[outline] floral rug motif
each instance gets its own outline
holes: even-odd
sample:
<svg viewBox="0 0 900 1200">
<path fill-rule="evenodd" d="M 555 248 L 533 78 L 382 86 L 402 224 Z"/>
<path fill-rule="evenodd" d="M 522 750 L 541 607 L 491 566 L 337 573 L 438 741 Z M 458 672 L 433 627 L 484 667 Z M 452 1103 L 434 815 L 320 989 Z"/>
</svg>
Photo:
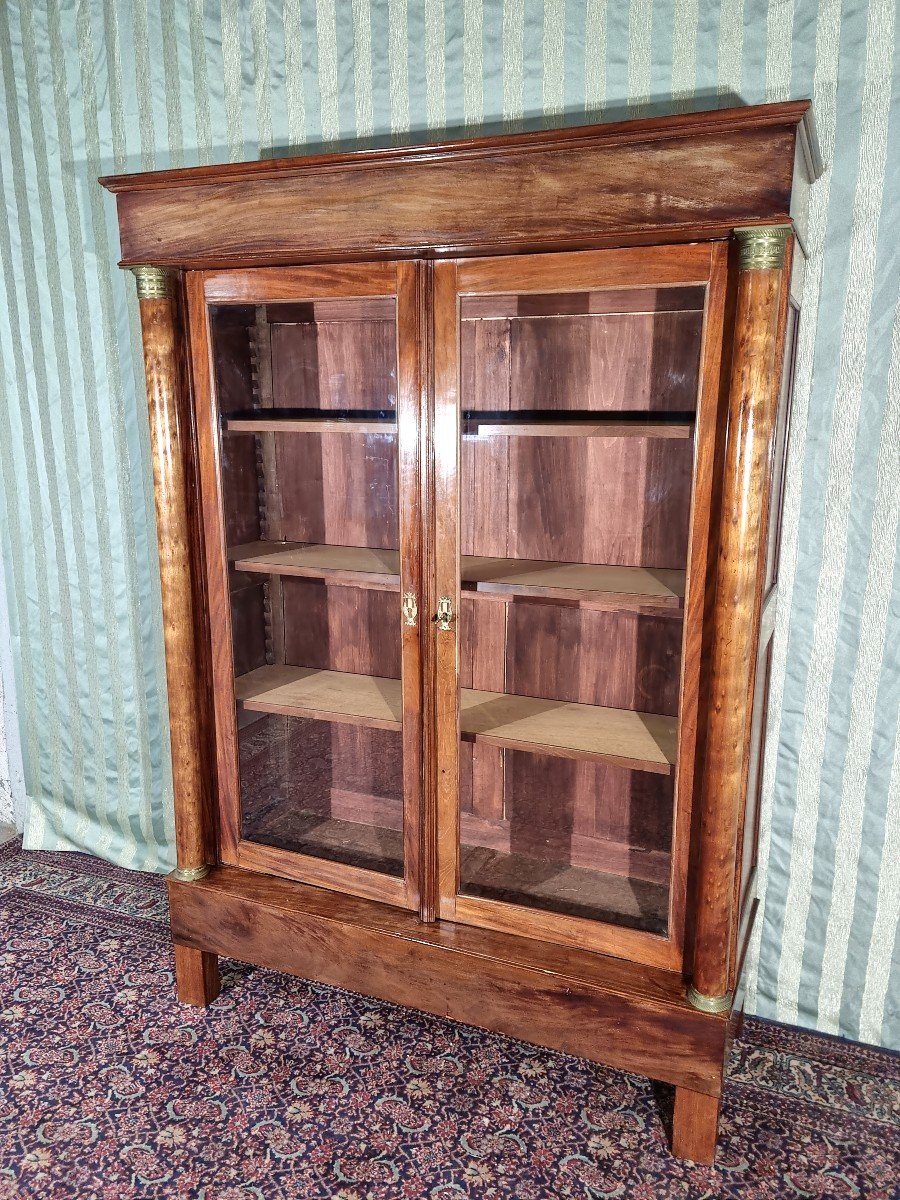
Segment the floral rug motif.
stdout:
<svg viewBox="0 0 900 1200">
<path fill-rule="evenodd" d="M 636 1077 L 360 996 L 237 963 L 223 962 L 223 996 L 206 1012 L 176 1002 L 162 880 L 114 868 L 85 856 L 23 852 L 12 842 L 0 849 L 0 1200 L 326 1200 L 411 1200 L 605 1198 L 696 1200 L 831 1197 L 853 1200 L 895 1200 L 900 1194 L 900 1058 L 893 1054 L 751 1019 L 734 1049 L 723 1108 L 719 1157 L 714 1169 L 677 1162 L 669 1153 L 665 1126 L 671 1115 L 671 1090 Z"/>
</svg>

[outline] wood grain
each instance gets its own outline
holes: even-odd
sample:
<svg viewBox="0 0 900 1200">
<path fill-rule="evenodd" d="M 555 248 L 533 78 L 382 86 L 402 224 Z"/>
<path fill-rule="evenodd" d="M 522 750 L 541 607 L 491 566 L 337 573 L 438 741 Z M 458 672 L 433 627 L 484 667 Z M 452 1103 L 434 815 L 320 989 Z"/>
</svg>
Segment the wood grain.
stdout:
<svg viewBox="0 0 900 1200">
<path fill-rule="evenodd" d="M 657 125 L 597 126 L 541 138 L 498 139 L 411 151 L 371 152 L 360 158 L 313 158 L 150 177 L 107 178 L 106 185 L 117 191 L 123 261 L 209 265 L 213 263 L 286 262 L 390 252 L 408 254 L 461 248 L 490 253 L 509 248 L 587 247 L 603 238 L 650 235 L 658 241 L 723 236 L 733 227 L 761 219 L 788 220 L 797 129 L 808 104 L 731 110 L 727 115 L 695 114 L 679 124 L 659 117 Z"/>
<path fill-rule="evenodd" d="M 169 882 L 179 995 L 206 1004 L 217 991 L 216 955 L 229 953 L 675 1083 L 674 1153 L 711 1163 L 730 1020 L 691 1009 L 684 979 L 709 996 L 736 989 L 753 921 L 760 768 L 795 316 L 788 327 L 790 248 L 784 272 L 739 272 L 727 244 L 734 226 L 804 221 L 809 183 L 820 169 L 806 101 L 449 144 L 209 167 L 106 180 L 117 194 L 124 261 L 186 267 L 192 379 L 179 361 L 177 304 L 154 300 L 141 305 L 153 429 L 180 866 L 210 861 L 215 830 L 204 787 L 219 792 L 219 857 L 228 863 L 197 884 Z M 242 837 L 241 770 L 256 769 L 254 799 L 277 806 L 288 753 L 271 768 L 240 748 L 265 746 L 270 721 L 308 745 L 321 776 L 303 792 L 311 816 L 404 846 L 404 875 L 338 862 L 301 851 Z M 635 910 L 591 921 L 572 899 L 582 870 L 615 877 L 595 882 L 591 903 L 630 895 Z M 407 591 L 417 597 L 418 624 L 404 624 L 399 603 Z M 530 884 L 545 855 L 552 903 Z M 442 596 L 454 607 L 449 630 L 430 620 Z M 216 770 L 205 761 L 204 731 L 215 727 Z M 191 474 L 195 455 L 201 476 L 199 512 Z M 460 895 L 459 838 L 468 856 Z M 403 730 L 402 765 L 389 753 Z"/>
<path fill-rule="evenodd" d="M 239 571 L 323 579 L 335 582 L 353 583 L 358 586 L 376 586 L 400 590 L 400 556 L 398 551 L 371 547 L 318 545 L 309 543 L 259 542 L 229 548 L 229 558 Z"/>
<path fill-rule="evenodd" d="M 720 1100 L 718 1096 L 701 1093 L 679 1086 L 675 1093 L 675 1106 L 673 1122 L 672 1151 L 675 1156 L 699 1164 L 713 1166 L 715 1156 Z"/>
<path fill-rule="evenodd" d="M 688 928 L 688 896 L 697 806 L 698 764 L 703 761 L 707 679 L 705 669 L 709 654 L 708 644 L 712 588 L 709 565 L 714 557 L 718 498 L 717 481 L 721 460 L 721 444 L 727 423 L 723 414 L 727 402 L 729 358 L 723 347 L 730 321 L 733 291 L 729 281 L 729 246 L 722 242 L 712 248 L 710 277 L 706 292 L 694 442 L 695 452 L 687 556 L 677 759 L 671 840 L 672 858 L 669 931 L 680 961 L 684 961 L 686 938 L 694 932 Z"/>
<path fill-rule="evenodd" d="M 449 597 L 457 614 L 460 606 L 459 572 L 460 548 L 459 472 L 460 454 L 459 415 L 459 310 L 455 263 L 436 263 L 433 270 L 433 364 L 433 413 L 431 429 L 432 485 L 432 613 L 439 597 Z M 459 727 L 459 648 L 457 619 L 446 632 L 432 624 L 433 670 L 431 683 L 434 699 L 434 791 L 430 799 L 435 811 L 440 916 L 452 916 L 458 873 L 458 824 L 460 773 Z"/>
<path fill-rule="evenodd" d="M 205 750 L 197 701 L 200 660 L 195 639 L 195 603 L 192 564 L 193 530 L 189 521 L 187 464 L 191 451 L 191 422 L 185 411 L 176 299 L 141 299 L 140 314 L 149 415 L 151 460 L 154 478 L 161 593 L 175 812 L 176 855 L 179 868 L 191 869 L 207 864 L 210 854 L 211 824 L 202 774 Z"/>
<path fill-rule="evenodd" d="M 415 909 L 415 895 L 410 896 L 405 879 L 393 877 L 384 873 L 279 848 L 242 839 L 237 845 L 235 857 L 237 866 L 244 871 L 256 871 L 333 892 L 408 909 Z"/>
<path fill-rule="evenodd" d="M 703 784 L 693 962 L 693 987 L 704 996 L 721 997 L 727 994 L 734 927 L 734 899 L 738 829 L 744 798 L 761 598 L 765 506 L 769 489 L 769 469 L 779 376 L 779 326 L 785 270 L 743 270 L 739 276 L 725 455 L 716 584 L 710 703 Z"/>
<path fill-rule="evenodd" d="M 726 1022 L 721 1018 L 696 1012 L 684 1000 L 679 975 L 613 958 L 447 923 L 426 924 L 404 910 L 223 867 L 198 885 L 171 885 L 173 934 L 179 942 L 339 986 L 440 1015 L 715 1095 L 720 1093 Z"/>
<path fill-rule="evenodd" d="M 422 432 L 426 395 L 425 368 L 420 347 L 425 336 L 424 287 L 423 271 L 416 263 L 400 263 L 397 270 L 397 307 L 396 334 L 398 441 L 398 508 L 401 594 L 413 595 L 420 614 L 413 626 L 402 618 L 399 595 L 394 618 L 400 630 L 404 814 L 404 855 L 406 888 L 409 905 L 427 911 L 433 890 L 431 879 L 433 857 L 433 821 L 426 817 L 423 790 L 423 638 L 425 595 L 423 586 L 422 539 L 423 522 L 421 464 Z"/>
<path fill-rule="evenodd" d="M 211 304 L 269 304 L 309 302 L 347 298 L 392 297 L 396 290 L 396 269 L 392 264 L 369 262 L 363 264 L 331 262 L 320 266 L 299 268 L 259 267 L 248 273 L 245 263 L 241 263 L 238 270 L 210 271 L 205 274 L 204 286 L 206 299 Z"/>
<path fill-rule="evenodd" d="M 221 987 L 217 955 L 175 942 L 173 946 L 175 965 L 176 990 L 179 1001 L 184 1004 L 196 1007 L 206 1007 L 220 995 Z"/>
</svg>

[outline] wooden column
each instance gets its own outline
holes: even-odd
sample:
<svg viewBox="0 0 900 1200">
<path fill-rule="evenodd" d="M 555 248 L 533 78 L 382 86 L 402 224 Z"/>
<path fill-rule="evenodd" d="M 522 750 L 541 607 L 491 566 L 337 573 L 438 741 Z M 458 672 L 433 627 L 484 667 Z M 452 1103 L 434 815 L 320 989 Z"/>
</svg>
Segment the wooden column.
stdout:
<svg viewBox="0 0 900 1200">
<path fill-rule="evenodd" d="M 184 882 L 202 878 L 209 870 L 209 820 L 202 775 L 203 754 L 198 693 L 199 663 L 195 637 L 190 525 L 188 508 L 184 385 L 178 341 L 178 310 L 174 277 L 168 272 L 149 265 L 131 268 L 136 278 L 140 310 L 149 413 L 151 454 L 154 477 L 175 810 L 177 865 L 174 877 Z"/>
<path fill-rule="evenodd" d="M 765 540 L 764 519 L 768 491 L 771 448 L 780 378 L 779 330 L 785 254 L 790 225 L 735 229 L 740 251 L 717 565 L 709 722 L 704 768 L 696 898 L 696 918 L 690 1003 L 702 1011 L 719 1012 L 731 1007 L 728 973 L 730 939 L 735 936 L 734 896 L 738 830 L 746 783 Z"/>
</svg>

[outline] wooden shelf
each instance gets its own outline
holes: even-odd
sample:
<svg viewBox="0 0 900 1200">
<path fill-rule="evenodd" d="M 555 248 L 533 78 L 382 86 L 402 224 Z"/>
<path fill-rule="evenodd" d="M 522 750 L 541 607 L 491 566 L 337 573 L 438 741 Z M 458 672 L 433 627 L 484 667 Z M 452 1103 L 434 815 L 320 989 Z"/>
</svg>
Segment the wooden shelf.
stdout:
<svg viewBox="0 0 900 1200">
<path fill-rule="evenodd" d="M 589 421 L 574 419 L 570 420 L 522 419 L 513 421 L 471 418 L 463 421 L 463 435 L 467 437 L 514 436 L 543 437 L 628 437 L 674 439 L 687 439 L 693 435 L 693 422 L 662 417 L 638 421 L 609 417 Z M 396 418 L 392 416 L 323 416 L 236 416 L 223 418 L 223 431 L 233 433 L 392 433 L 396 431 Z"/>
<path fill-rule="evenodd" d="M 265 666 L 239 677 L 235 680 L 235 697 L 247 710 L 276 713 L 395 730 L 401 729 L 402 709 L 401 681 L 394 679 L 292 666 Z"/>
<path fill-rule="evenodd" d="M 253 416 L 227 417 L 223 419 L 224 432 L 237 433 L 396 433 L 396 417 L 330 417 L 324 415 L 320 417 L 259 417 Z"/>
<path fill-rule="evenodd" d="M 682 608 L 685 588 L 685 571 L 530 560 L 516 560 L 464 556 L 462 560 L 462 585 L 464 594 L 472 592 L 481 597 L 505 600 L 514 596 L 526 596 L 562 599 L 607 608 L 655 608 L 678 611 Z"/>
<path fill-rule="evenodd" d="M 675 420 L 662 416 L 639 420 L 624 419 L 614 416 L 597 418 L 593 420 L 569 419 L 548 420 L 543 418 L 500 420 L 490 417 L 480 418 L 473 416 L 463 421 L 463 435 L 471 437 L 511 436 L 540 437 L 630 437 L 676 439 L 687 439 L 693 436 L 693 422 L 689 420 Z"/>
<path fill-rule="evenodd" d="M 504 747 L 569 758 L 584 758 L 669 775 L 675 762 L 677 721 L 673 718 L 597 706 L 491 692 L 462 689 L 460 723 L 463 738 Z"/>
<path fill-rule="evenodd" d="M 676 719 L 623 710 L 530 697 L 513 696 L 500 693 L 461 689 L 460 724 L 464 739 L 565 758 L 584 758 L 669 775 L 675 760 L 677 724 Z M 401 682 L 394 679 L 290 666 L 267 666 L 255 670 L 235 680 L 235 698 L 248 710 L 275 713 L 396 730 L 401 729 L 402 713 Z"/>
<path fill-rule="evenodd" d="M 348 583 L 372 589 L 399 590 L 399 554 L 396 550 L 284 542 L 261 542 L 231 548 L 227 555 L 237 571 L 324 579 L 334 583 Z"/>
<path fill-rule="evenodd" d="M 605 608 L 682 610 L 686 573 L 674 570 L 463 556 L 461 567 L 463 593 L 472 597 L 505 601 L 517 596 L 565 600 Z M 379 590 L 399 590 L 399 556 L 396 550 L 283 542 L 259 542 L 230 548 L 228 557 L 237 571 L 317 578 Z"/>
</svg>

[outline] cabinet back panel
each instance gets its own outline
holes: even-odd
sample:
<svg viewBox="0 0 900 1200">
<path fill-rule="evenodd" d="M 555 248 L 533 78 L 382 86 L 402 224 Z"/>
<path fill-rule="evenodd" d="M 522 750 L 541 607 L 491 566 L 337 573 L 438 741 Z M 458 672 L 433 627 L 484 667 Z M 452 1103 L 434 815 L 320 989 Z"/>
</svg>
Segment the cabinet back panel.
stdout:
<svg viewBox="0 0 900 1200">
<path fill-rule="evenodd" d="M 491 690 L 675 716 L 678 712 L 682 626 L 678 618 L 653 616 L 623 611 L 604 611 L 530 600 L 511 600 L 506 604 L 485 603 L 462 596 L 460 612 L 460 644 L 465 650 L 460 659 L 460 685 L 465 688 Z"/>
<path fill-rule="evenodd" d="M 329 433 L 319 434 L 286 434 L 275 434 L 277 467 L 283 514 L 282 538 L 292 541 L 398 549 L 397 463 L 396 438 L 390 434 Z"/>
<path fill-rule="evenodd" d="M 461 304 L 462 409 L 506 410 L 690 412 L 696 407 L 702 325 L 702 289 L 672 289 L 692 307 L 670 311 L 595 312 L 603 301 L 615 308 L 607 293 L 576 293 L 550 296 L 530 295 L 466 297 Z M 656 305 L 665 288 L 631 298 L 631 304 Z M 465 314 L 481 306 L 498 314 L 468 318 Z M 534 316 L 522 315 L 521 308 L 534 310 Z M 521 311 L 504 315 L 503 308 Z M 615 298 L 629 293 L 613 292 Z"/>
<path fill-rule="evenodd" d="M 496 828 L 498 838 L 509 838 L 510 813 L 517 812 L 520 820 L 536 824 L 547 814 L 547 795 L 566 797 L 570 804 L 571 837 L 606 842 L 633 849 L 669 853 L 672 832 L 673 778 L 600 763 L 550 757 L 464 742 L 460 746 L 460 812 L 469 814 Z M 491 751 L 491 759 L 485 759 L 484 751 Z"/>
<path fill-rule="evenodd" d="M 250 406 L 249 399 L 254 391 L 254 373 L 251 358 L 251 330 L 255 317 L 255 308 L 245 305 L 214 306 L 210 311 L 211 344 L 216 395 L 219 412 L 224 413 L 241 410 Z"/>
<path fill-rule="evenodd" d="M 603 318 L 591 316 L 516 320 L 511 326 L 510 350 L 512 407 L 517 410 L 660 411 L 686 412 L 695 409 L 697 371 L 702 323 L 698 314 L 689 312 Z"/>
<path fill-rule="evenodd" d="M 682 625 L 678 618 L 644 616 L 626 612 L 605 612 L 552 604 L 516 601 L 509 605 L 506 656 L 506 690 L 517 695 L 535 695 L 562 700 L 676 716 L 678 711 Z"/>
<path fill-rule="evenodd" d="M 267 664 L 266 627 L 263 584 L 258 583 L 231 592 L 232 638 L 235 675 L 239 676 Z"/>
<path fill-rule="evenodd" d="M 693 441 L 628 437 L 490 437 L 462 438 L 461 537 L 464 555 L 684 569 L 686 564 L 693 461 Z"/>
<path fill-rule="evenodd" d="M 394 409 L 396 404 L 396 325 L 391 320 L 331 320 L 312 323 L 274 323 L 270 326 L 273 395 L 275 408 L 368 409 Z"/>
<path fill-rule="evenodd" d="M 399 613 L 399 601 L 396 593 L 327 584 L 315 579 L 284 577 L 283 582 L 285 660 L 286 664 L 399 679 L 401 673 Z"/>
<path fill-rule="evenodd" d="M 256 439 L 252 434 L 241 433 L 227 436 L 222 443 L 221 466 L 225 534 L 227 546 L 246 544 L 258 540 L 262 535 L 262 525 L 260 519 L 260 501 L 264 488 L 259 468 Z"/>
</svg>

